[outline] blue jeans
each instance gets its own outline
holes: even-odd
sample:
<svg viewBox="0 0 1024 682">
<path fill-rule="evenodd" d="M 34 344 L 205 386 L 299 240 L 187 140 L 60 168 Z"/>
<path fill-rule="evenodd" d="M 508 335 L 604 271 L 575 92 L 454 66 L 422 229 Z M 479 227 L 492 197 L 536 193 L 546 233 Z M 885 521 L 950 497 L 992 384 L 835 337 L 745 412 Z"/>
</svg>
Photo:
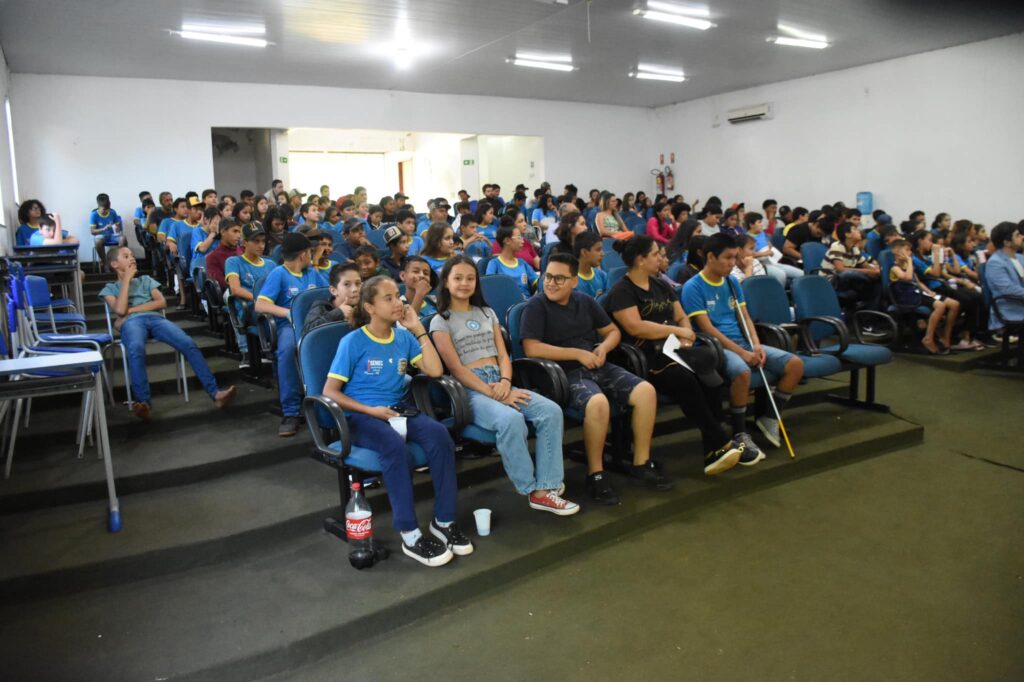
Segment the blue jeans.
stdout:
<svg viewBox="0 0 1024 682">
<path fill-rule="evenodd" d="M 296 340 L 293 325 L 286 319 L 282 322 L 277 324 L 277 342 L 276 354 L 279 395 L 283 416 L 288 417 L 299 417 L 301 402 L 301 393 L 296 354 Z"/>
<path fill-rule="evenodd" d="M 528 494 L 536 490 L 556 490 L 563 481 L 563 455 L 562 448 L 563 416 L 561 408 L 554 402 L 534 392 L 530 392 L 530 403 L 518 410 L 474 390 L 469 390 L 469 400 L 473 415 L 473 425 L 496 432 L 496 444 L 508 477 L 520 494 Z M 473 369 L 473 373 L 486 383 L 496 383 L 501 379 L 498 366 L 489 365 Z M 531 457 L 527 444 L 528 422 L 535 427 L 536 465 Z"/>
<path fill-rule="evenodd" d="M 761 345 L 765 352 L 767 360 L 764 368 L 769 382 L 774 383 L 785 374 L 785 366 L 794 355 L 790 353 L 768 345 Z M 745 372 L 754 372 L 752 368 L 737 354 L 724 348 L 725 362 L 725 372 L 730 382 Z M 746 350 L 750 350 L 749 344 L 745 341 L 735 341 Z"/>
<path fill-rule="evenodd" d="M 359 412 L 348 416 L 352 445 L 374 450 L 380 456 L 383 477 L 393 514 L 393 527 L 400 531 L 411 531 L 418 527 L 415 512 L 411 474 L 406 444 L 388 422 Z M 407 419 L 407 440 L 419 444 L 426 454 L 435 494 L 435 518 L 441 522 L 455 521 L 457 488 L 454 460 L 454 444 L 446 428 L 436 420 L 422 413 Z"/>
<path fill-rule="evenodd" d="M 212 397 L 219 391 L 218 385 L 201 352 L 191 337 L 172 322 L 158 314 L 136 314 L 125 321 L 121 329 L 121 340 L 127 356 L 132 394 L 135 401 L 148 403 L 151 397 L 145 362 L 145 343 L 148 338 L 167 344 L 182 354 L 191 366 L 206 392 Z"/>
</svg>

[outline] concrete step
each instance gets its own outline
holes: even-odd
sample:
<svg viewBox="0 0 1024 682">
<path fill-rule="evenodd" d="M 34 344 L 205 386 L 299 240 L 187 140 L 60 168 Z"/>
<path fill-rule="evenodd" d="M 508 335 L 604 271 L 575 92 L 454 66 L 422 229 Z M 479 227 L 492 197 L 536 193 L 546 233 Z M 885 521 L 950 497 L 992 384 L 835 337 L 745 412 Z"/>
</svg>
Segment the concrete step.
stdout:
<svg viewBox="0 0 1024 682">
<path fill-rule="evenodd" d="M 117 536 L 103 533 L 103 506 L 94 504 L 76 514 L 4 525 L 4 599 L 0 613 L 6 628 L 0 646 L 11 679 L 145 679 L 250 680 L 290 670 L 406 625 L 441 608 L 465 603 L 498 585 L 542 570 L 563 559 L 707 506 L 922 441 L 922 428 L 889 415 L 824 404 L 793 410 L 788 423 L 799 457 L 791 461 L 782 450 L 772 450 L 768 460 L 751 469 L 738 468 L 714 479 L 702 476 L 696 432 L 658 438 L 655 451 L 677 483 L 675 491 L 658 493 L 632 487 L 619 475 L 610 476 L 623 501 L 615 508 L 588 505 L 582 490 L 583 467 L 567 465 L 568 498 L 581 501 L 583 512 L 565 519 L 532 512 L 502 475 L 474 481 L 464 466 L 460 475 L 460 524 L 470 530 L 472 509 L 485 505 L 494 511 L 494 535 L 475 539 L 476 553 L 430 571 L 399 555 L 360 573 L 347 566 L 345 545 L 318 530 L 319 517 L 333 506 L 336 494 L 332 474 L 308 460 L 261 470 L 215 502 L 182 490 L 151 494 L 125 508 L 125 530 Z M 382 500 L 374 499 L 376 535 L 395 550 L 399 543 Z M 103 587 L 107 578 L 143 574 L 152 563 L 173 564 L 175 572 Z M 253 530 L 252 524 L 270 508 L 281 510 L 273 532 Z M 33 597 L 64 592 L 74 583 L 95 588 L 59 599 Z M 416 505 L 421 523 L 431 518 L 430 492 Z M 61 656 L 37 644 L 43 635 L 60 644 Z M 302 490 L 302 504 L 296 507 L 295 491 Z M 259 547 L 258 552 L 246 552 L 242 544 Z"/>
</svg>

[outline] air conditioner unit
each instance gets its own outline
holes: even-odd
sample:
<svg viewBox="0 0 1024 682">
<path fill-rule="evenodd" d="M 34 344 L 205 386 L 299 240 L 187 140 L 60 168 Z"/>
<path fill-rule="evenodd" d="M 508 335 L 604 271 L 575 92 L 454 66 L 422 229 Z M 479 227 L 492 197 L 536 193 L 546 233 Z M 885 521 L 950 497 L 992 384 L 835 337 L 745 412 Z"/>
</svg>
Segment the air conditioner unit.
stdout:
<svg viewBox="0 0 1024 682">
<path fill-rule="evenodd" d="M 727 119 L 730 124 L 734 124 L 762 119 L 773 119 L 773 103 L 766 103 L 756 105 L 734 109 L 727 112 Z"/>
</svg>

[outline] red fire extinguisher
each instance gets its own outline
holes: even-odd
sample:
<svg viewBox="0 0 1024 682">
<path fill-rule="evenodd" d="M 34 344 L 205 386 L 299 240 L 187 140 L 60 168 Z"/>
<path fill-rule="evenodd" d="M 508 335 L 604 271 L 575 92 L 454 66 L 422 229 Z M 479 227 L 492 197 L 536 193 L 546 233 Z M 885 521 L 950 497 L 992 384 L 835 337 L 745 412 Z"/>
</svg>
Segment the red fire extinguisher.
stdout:
<svg viewBox="0 0 1024 682">
<path fill-rule="evenodd" d="M 663 194 L 665 191 L 665 174 L 659 169 L 652 169 L 650 174 L 655 175 L 656 179 L 656 194 Z"/>
<path fill-rule="evenodd" d="M 668 191 L 674 191 L 674 176 L 670 166 L 666 166 L 665 180 L 665 184 Z"/>
</svg>

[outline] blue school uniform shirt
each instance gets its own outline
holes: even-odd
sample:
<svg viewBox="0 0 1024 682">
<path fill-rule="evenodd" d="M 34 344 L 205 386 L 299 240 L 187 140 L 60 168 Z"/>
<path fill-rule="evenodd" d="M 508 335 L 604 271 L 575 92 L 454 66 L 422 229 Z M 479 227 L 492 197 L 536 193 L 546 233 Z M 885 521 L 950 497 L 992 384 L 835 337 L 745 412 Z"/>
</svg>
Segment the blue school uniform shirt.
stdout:
<svg viewBox="0 0 1024 682">
<path fill-rule="evenodd" d="M 533 210 L 531 217 L 531 222 L 542 223 L 546 217 L 557 221 L 557 215 L 555 211 L 545 211 L 539 208 Z"/>
<path fill-rule="evenodd" d="M 733 276 L 728 276 L 732 286 L 723 279 L 718 284 L 711 282 L 702 272 L 687 281 L 683 288 L 682 303 L 684 310 L 690 319 L 703 314 L 708 316 L 714 326 L 729 339 L 742 345 L 745 341 L 737 316 L 737 308 L 746 305 L 741 285 Z"/>
<path fill-rule="evenodd" d="M 502 260 L 501 255 L 492 259 L 487 265 L 485 274 L 490 275 L 498 274 L 508 276 L 516 280 L 524 294 L 527 298 L 532 295 L 531 286 L 535 286 L 538 279 L 538 274 L 531 266 L 521 259 L 516 258 L 515 264 L 511 266 Z"/>
<path fill-rule="evenodd" d="M 440 274 L 441 270 L 444 266 L 448 259 L 441 259 L 435 258 L 421 254 L 419 254 L 423 259 L 427 261 L 433 271 Z"/>
<path fill-rule="evenodd" d="M 405 376 L 409 365 L 416 366 L 422 357 L 422 351 L 415 337 L 402 327 L 393 327 L 388 338 L 377 338 L 365 326 L 343 336 L 327 376 L 345 383 L 344 391 L 347 396 L 367 406 L 392 406 L 400 403 L 405 391 Z"/>
<path fill-rule="evenodd" d="M 599 268 L 593 268 L 590 279 L 585 278 L 581 271 L 578 276 L 578 284 L 575 290 L 590 296 L 596 299 L 609 291 L 608 274 Z"/>
<path fill-rule="evenodd" d="M 276 267 L 269 273 L 258 298 L 266 300 L 280 307 L 291 308 L 292 301 L 297 294 L 306 290 L 329 285 L 327 277 L 312 266 L 299 273 L 292 272 L 285 264 Z M 278 327 L 289 322 L 287 318 L 277 318 Z"/>
<path fill-rule="evenodd" d="M 106 241 L 115 243 L 120 239 L 114 235 L 114 225 L 120 223 L 121 219 L 114 209 L 109 209 L 106 215 L 100 214 L 99 209 L 94 209 L 90 215 L 90 228 L 103 228 L 102 232 L 95 235 L 96 236 L 102 235 Z"/>
<path fill-rule="evenodd" d="M 191 262 L 193 267 L 205 267 L 205 258 L 213 249 L 217 248 L 218 243 L 216 239 L 212 242 L 206 252 L 199 252 L 197 246 L 206 239 L 209 233 L 205 231 L 201 225 L 193 228 L 190 238 L 190 249 L 192 252 L 192 258 Z"/>
<path fill-rule="evenodd" d="M 233 277 L 237 277 L 241 286 L 252 293 L 257 281 L 268 275 L 276 266 L 268 259 L 261 258 L 256 262 L 248 260 L 244 255 L 230 256 L 225 263 L 224 269 L 226 281 Z"/>
<path fill-rule="evenodd" d="M 39 246 L 45 244 L 39 228 L 34 228 L 27 224 L 23 223 L 18 228 L 16 232 L 16 246 Z M 67 230 L 62 230 L 62 234 L 63 238 L 67 238 L 69 234 Z M 69 247 L 77 248 L 77 245 L 69 245 Z"/>
<path fill-rule="evenodd" d="M 413 236 L 407 256 L 419 255 L 424 247 L 425 243 L 423 239 L 419 235 Z"/>
<path fill-rule="evenodd" d="M 928 288 L 934 290 L 942 285 L 942 281 L 925 272 L 932 266 L 932 260 L 931 256 L 924 257 L 914 254 L 912 258 L 913 267 L 918 279 L 925 283 Z"/>
<path fill-rule="evenodd" d="M 158 227 L 158 233 L 169 237 L 172 233 L 174 224 L 180 221 L 173 217 L 163 218 Z"/>
<path fill-rule="evenodd" d="M 133 219 L 139 220 L 141 225 L 144 226 L 146 222 L 146 215 L 144 209 L 140 206 L 135 209 L 133 215 Z"/>
<path fill-rule="evenodd" d="M 486 226 L 478 226 L 477 231 L 489 239 L 493 244 L 496 240 L 496 232 L 499 226 L 499 221 L 495 219 L 492 223 Z"/>
<path fill-rule="evenodd" d="M 755 252 L 760 252 L 766 249 L 768 249 L 771 244 L 768 236 L 766 232 L 762 231 L 754 237 L 755 239 Z"/>
</svg>

